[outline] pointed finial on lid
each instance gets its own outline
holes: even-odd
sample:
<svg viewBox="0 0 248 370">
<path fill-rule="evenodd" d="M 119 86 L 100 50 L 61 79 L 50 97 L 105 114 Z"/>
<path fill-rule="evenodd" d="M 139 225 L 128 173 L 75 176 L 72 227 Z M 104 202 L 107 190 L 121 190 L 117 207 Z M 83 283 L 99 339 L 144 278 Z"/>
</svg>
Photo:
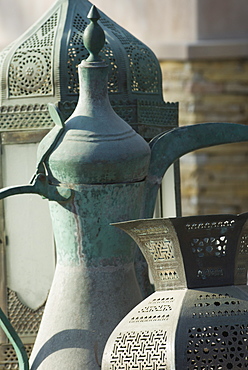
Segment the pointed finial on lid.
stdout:
<svg viewBox="0 0 248 370">
<path fill-rule="evenodd" d="M 97 8 L 93 5 L 90 10 L 87 17 L 91 20 L 91 22 L 86 28 L 84 32 L 83 38 L 84 44 L 90 55 L 89 56 L 86 60 L 88 62 L 97 62 L 101 61 L 101 59 L 98 54 L 103 47 L 105 42 L 105 35 L 103 30 L 99 25 L 97 22 L 100 18 L 99 12 L 98 12 Z"/>
</svg>

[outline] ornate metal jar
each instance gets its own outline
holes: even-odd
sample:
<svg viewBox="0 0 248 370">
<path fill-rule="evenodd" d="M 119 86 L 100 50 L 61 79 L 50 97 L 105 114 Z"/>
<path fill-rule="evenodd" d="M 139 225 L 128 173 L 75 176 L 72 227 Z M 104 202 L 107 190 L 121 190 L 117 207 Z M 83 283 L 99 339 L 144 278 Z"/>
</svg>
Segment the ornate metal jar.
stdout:
<svg viewBox="0 0 248 370">
<path fill-rule="evenodd" d="M 111 334 L 104 351 L 102 370 L 160 369 L 158 370 L 181 369 L 200 370 L 243 369 L 248 367 L 247 345 L 248 341 L 248 289 L 247 284 L 248 248 L 248 213 L 237 215 L 216 215 L 185 217 L 180 218 L 139 220 L 115 224 L 129 234 L 139 245 L 150 267 L 156 291 L 137 306 L 127 315 Z"/>
<path fill-rule="evenodd" d="M 109 102 L 107 89 L 108 65 L 97 56 L 104 43 L 105 37 L 104 32 L 98 24 L 99 13 L 93 6 L 88 16 L 92 21 L 85 31 L 84 42 L 90 53 L 89 57 L 79 65 L 80 97 L 75 111 L 65 123 L 53 128 L 40 144 L 38 155 L 41 159 L 47 152 L 47 148 L 52 148 L 49 156 L 44 163 L 51 187 L 67 188 L 71 194 L 70 198 L 62 202 L 50 201 L 50 209 L 56 245 L 57 261 L 54 278 L 30 361 L 32 370 L 38 369 L 82 369 L 93 370 L 99 367 L 104 346 L 109 335 L 115 326 L 142 298 L 134 270 L 134 256 L 135 246 L 127 236 L 109 225 L 112 219 L 128 220 L 133 214 L 140 218 L 145 188 L 145 180 L 149 164 L 151 151 L 147 142 L 114 112 Z"/>
</svg>

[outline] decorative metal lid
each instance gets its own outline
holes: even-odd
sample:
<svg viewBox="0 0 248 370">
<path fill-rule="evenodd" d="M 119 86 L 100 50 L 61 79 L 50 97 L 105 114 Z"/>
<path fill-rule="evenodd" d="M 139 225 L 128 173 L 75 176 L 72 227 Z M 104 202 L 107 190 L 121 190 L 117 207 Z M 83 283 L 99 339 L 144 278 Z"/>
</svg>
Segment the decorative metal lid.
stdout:
<svg viewBox="0 0 248 370">
<path fill-rule="evenodd" d="M 40 143 L 38 151 L 38 157 L 43 158 L 51 144 L 52 137 L 54 138 L 53 147 L 45 165 L 48 173 L 49 181 L 56 184 L 60 183 L 70 187 L 76 184 L 114 184 L 140 182 L 146 179 L 150 160 L 151 151 L 148 143 L 139 135 L 122 119 L 116 114 L 110 104 L 107 88 L 108 74 L 108 66 L 99 55 L 105 41 L 105 34 L 98 22 L 100 16 L 96 7 L 92 6 L 88 16 L 90 23 L 84 31 L 84 43 L 90 56 L 79 64 L 78 69 L 80 90 L 78 103 L 73 113 L 65 123 L 64 127 L 56 125 Z"/>
<path fill-rule="evenodd" d="M 77 103 L 79 90 L 77 67 L 81 60 L 86 59 L 88 53 L 83 44 L 83 32 L 87 24 L 87 15 L 92 3 L 86 0 L 57 0 L 53 7 L 36 23 L 24 34 L 0 53 L 1 98 L 0 107 L 0 130 L 10 130 L 51 128 L 54 124 L 48 113 L 47 103 L 53 103 L 57 105 L 66 119 L 71 115 Z M 119 115 L 143 136 L 149 139 L 161 132 L 177 126 L 177 120 L 178 108 L 177 103 L 164 103 L 162 96 L 162 83 L 160 66 L 155 56 L 150 49 L 125 30 L 119 26 L 100 11 L 101 19 L 100 23 L 106 34 L 105 46 L 101 52 L 102 56 L 110 66 L 108 89 L 112 106 Z"/>
</svg>

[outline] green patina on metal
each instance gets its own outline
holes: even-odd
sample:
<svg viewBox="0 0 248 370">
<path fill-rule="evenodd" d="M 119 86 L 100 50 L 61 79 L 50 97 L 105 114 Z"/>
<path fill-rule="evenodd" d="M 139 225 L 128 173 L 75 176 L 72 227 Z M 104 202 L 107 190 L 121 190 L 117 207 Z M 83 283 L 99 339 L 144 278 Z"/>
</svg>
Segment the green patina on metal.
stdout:
<svg viewBox="0 0 248 370">
<path fill-rule="evenodd" d="M 88 15 L 88 17 L 91 21 L 91 22 L 87 27 L 84 33 L 84 44 L 86 48 L 89 52 L 89 57 L 85 60 L 88 62 L 92 62 L 101 61 L 101 59 L 98 54 L 100 54 L 99 53 L 103 47 L 105 42 L 105 35 L 103 30 L 99 25 L 97 22 L 100 19 L 99 14 L 95 6 L 93 6 L 90 11 Z"/>
<path fill-rule="evenodd" d="M 130 219 L 130 215 L 139 218 L 141 205 L 144 197 L 145 181 L 128 184 L 83 185 L 74 186 L 72 201 L 66 203 L 62 208 L 60 204 L 53 202 L 50 204 L 53 226 L 56 233 L 57 255 L 57 259 L 58 263 L 63 265 L 80 264 L 84 263 L 88 266 L 97 266 L 105 264 L 110 265 L 131 263 L 134 259 L 135 244 L 131 242 L 124 233 L 114 233 L 110 224 L 113 219 Z M 130 192 L 136 201 L 132 202 L 130 198 Z"/>
<path fill-rule="evenodd" d="M 100 363 L 104 345 L 108 336 L 116 324 L 131 307 L 142 299 L 141 292 L 135 277 L 134 264 L 135 244 L 126 238 L 125 234 L 111 228 L 110 223 L 114 220 L 127 220 L 131 217 L 140 218 L 144 198 L 145 182 L 150 161 L 151 150 L 146 141 L 115 113 L 110 104 L 107 87 L 109 67 L 98 54 L 104 43 L 104 34 L 97 23 L 99 15 L 94 6 L 88 15 L 91 22 L 85 33 L 85 44 L 89 52 L 89 58 L 78 65 L 80 92 L 79 100 L 75 110 L 65 123 L 64 129 L 53 150 L 45 160 L 44 164 L 50 183 L 55 186 L 71 189 L 73 196 L 66 202 L 49 202 L 56 244 L 57 264 L 54 280 L 48 300 L 41 326 L 31 359 L 32 367 L 36 368 L 40 352 L 49 338 L 59 335 L 63 330 L 72 329 L 77 328 L 82 338 L 74 346 L 83 346 L 85 341 L 90 349 L 70 356 L 71 368 L 95 369 Z M 59 350 L 46 360 L 47 368 L 54 368 L 54 360 L 59 367 L 63 360 L 63 353 Z M 43 149 L 48 147 L 52 137 L 57 138 L 56 127 L 40 144 L 38 157 L 43 158 Z M 62 315 L 59 324 L 53 308 L 55 300 Z M 74 303 L 70 303 L 73 291 Z M 61 337 L 62 344 L 66 339 Z"/>
<path fill-rule="evenodd" d="M 150 149 L 148 144 L 128 125 L 114 112 L 110 104 L 107 90 L 108 66 L 99 58 L 98 54 L 104 43 L 103 33 L 96 21 L 100 17 L 94 6 L 89 14 L 91 23 L 85 32 L 86 45 L 89 49 L 90 57 L 79 65 L 80 97 L 77 107 L 71 117 L 67 120 L 63 131 L 49 155 L 44 161 L 49 180 L 54 185 L 61 184 L 62 188 L 72 188 L 73 196 L 65 205 L 50 204 L 56 241 L 58 261 L 69 264 L 73 263 L 80 264 L 82 259 L 88 265 L 96 265 L 107 261 L 111 265 L 118 261 L 123 263 L 133 261 L 134 255 L 134 245 L 125 242 L 120 235 L 114 234 L 109 225 L 113 219 L 128 218 L 132 215 L 139 217 L 144 195 L 145 180 L 150 160 Z M 40 145 L 38 154 L 39 158 L 44 158 L 43 152 L 54 135 L 55 141 L 58 136 L 58 129 L 55 127 L 48 136 L 44 138 Z M 71 228 L 65 227 L 64 220 L 70 224 Z M 130 193 L 136 198 L 134 203 L 130 197 Z M 94 41 L 96 37 L 99 42 L 95 45 Z M 123 242 L 127 248 L 122 248 Z"/>
</svg>

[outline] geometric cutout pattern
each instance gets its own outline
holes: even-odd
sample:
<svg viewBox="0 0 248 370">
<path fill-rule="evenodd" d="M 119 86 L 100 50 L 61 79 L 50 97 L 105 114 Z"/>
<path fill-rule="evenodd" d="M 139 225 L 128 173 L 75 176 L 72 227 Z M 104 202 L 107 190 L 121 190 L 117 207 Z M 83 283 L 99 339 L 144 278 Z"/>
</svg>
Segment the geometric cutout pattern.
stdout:
<svg viewBox="0 0 248 370">
<path fill-rule="evenodd" d="M 179 275 L 177 271 L 175 270 L 160 270 L 159 273 L 159 277 L 161 281 L 173 280 L 177 280 L 179 279 Z"/>
<path fill-rule="evenodd" d="M 145 322 L 149 322 L 164 321 L 168 320 L 173 309 L 172 303 L 173 305 L 175 300 L 173 296 L 170 297 L 166 297 L 161 299 L 154 299 L 148 302 L 146 306 L 144 306 L 140 309 L 137 311 L 135 311 L 135 315 L 131 317 L 129 323 Z"/>
<path fill-rule="evenodd" d="M 33 105 L 29 105 L 19 106 L 2 106 L 0 109 L 1 118 L 0 127 L 1 130 L 10 130 L 17 129 L 15 130 L 31 128 L 29 129 L 42 128 L 53 128 L 54 124 L 50 116 L 46 106 L 42 105 Z"/>
<path fill-rule="evenodd" d="M 197 255 L 197 257 L 201 257 L 200 258 L 208 256 L 224 257 L 226 255 L 227 247 L 227 238 L 223 235 L 217 238 L 213 237 L 197 238 L 192 239 L 191 244 L 191 248 L 193 253 Z"/>
<path fill-rule="evenodd" d="M 170 315 L 165 313 L 163 314 L 153 314 L 145 315 L 133 316 L 129 321 L 129 323 L 137 323 L 154 322 L 159 322 L 157 321 L 163 322 L 169 319 Z"/>
<path fill-rule="evenodd" d="M 45 304 L 36 310 L 33 310 L 21 303 L 17 296 L 16 292 L 12 291 L 13 290 L 8 289 L 8 318 L 18 334 L 18 335 L 23 336 L 35 336 L 37 335 L 44 309 Z"/>
<path fill-rule="evenodd" d="M 248 324 L 243 325 L 238 324 L 234 325 L 207 326 L 199 327 L 192 327 L 188 332 L 187 357 L 187 369 L 189 370 L 210 369 L 217 370 L 221 369 L 225 370 L 230 369 L 242 369 L 248 367 L 248 358 L 247 354 L 248 344 Z"/>
<path fill-rule="evenodd" d="M 174 253 L 174 249 L 172 241 L 165 238 L 157 240 L 150 240 L 146 242 L 145 241 L 145 246 L 148 250 L 149 252 L 152 256 L 154 260 L 154 262 L 161 262 L 175 259 Z"/>
<path fill-rule="evenodd" d="M 67 70 L 69 78 L 67 86 L 69 94 L 78 94 L 79 92 L 78 70 L 78 66 L 82 60 L 86 59 L 89 53 L 84 47 L 83 38 L 83 34 L 86 27 L 88 23 L 84 19 L 78 12 L 73 21 L 71 36 L 69 43 L 68 53 Z M 101 58 L 105 60 L 109 66 L 108 91 L 112 93 L 119 92 L 118 79 L 118 66 L 113 53 L 107 41 L 99 54 Z"/>
<path fill-rule="evenodd" d="M 138 40 L 123 29 L 117 28 L 114 24 L 109 22 L 106 18 L 102 17 L 100 22 L 109 28 L 125 49 L 125 53 L 128 57 L 129 61 L 129 70 L 131 74 L 131 89 L 133 92 L 150 93 L 159 93 L 159 80 L 160 78 L 158 70 L 157 61 L 154 57 L 150 50 L 140 44 Z M 112 71 L 116 72 L 116 64 L 110 61 Z"/>
<path fill-rule="evenodd" d="M 157 66 L 154 58 L 151 58 L 150 52 L 145 47 L 141 47 L 138 43 L 134 45 L 131 44 L 125 48 L 129 57 L 130 71 L 132 75 L 131 81 L 131 87 L 132 91 L 137 92 L 141 92 L 158 93 L 158 79 L 159 79 Z M 153 76 L 153 78 L 150 77 Z"/>
<path fill-rule="evenodd" d="M 15 370 L 19 369 L 18 360 L 16 353 L 12 345 L 0 345 L 0 368 L 4 370 Z M 30 357 L 33 348 L 33 344 L 25 344 L 25 348 L 28 358 Z"/>
<path fill-rule="evenodd" d="M 36 97 L 38 104 L 41 97 L 53 96 L 57 100 L 56 82 L 60 84 L 57 94 L 61 94 L 62 104 L 66 102 L 77 102 L 79 93 L 78 66 L 89 55 L 83 44 L 83 33 L 88 23 L 82 7 L 78 3 L 76 7 L 69 0 L 68 11 L 72 17 L 65 22 L 65 35 L 68 31 L 68 40 L 64 36 L 57 44 L 62 46 L 63 54 L 60 58 L 64 70 L 61 78 L 57 65 L 57 51 L 56 38 L 59 34 L 58 27 L 63 27 L 63 21 L 60 23 L 60 13 L 64 13 L 62 8 L 55 10 L 43 24 L 34 30 L 16 49 L 9 62 L 8 78 L 6 92 L 7 105 L 13 101 L 12 112 L 0 112 L 0 130 L 11 129 L 33 129 L 41 127 L 49 128 L 53 127 L 53 122 L 42 111 L 37 114 L 38 118 L 32 116 L 32 112 L 26 111 L 27 104 L 25 100 L 29 97 Z M 106 28 L 106 42 L 99 54 L 101 58 L 105 60 L 109 67 L 108 90 L 111 102 L 115 106 L 114 110 L 142 136 L 150 139 L 168 127 L 176 127 L 178 119 L 178 103 L 165 103 L 162 98 L 161 83 L 161 76 L 159 64 L 154 54 L 134 37 L 102 14 L 99 24 Z M 8 56 L 12 44 L 0 53 L 0 71 Z M 73 111 L 70 110 L 65 118 L 69 117 Z M 20 114 L 15 111 L 24 109 Z M 59 77 L 63 82 L 58 81 Z M 58 100 L 56 104 L 61 104 Z M 16 103 L 17 98 L 20 102 Z"/>
<path fill-rule="evenodd" d="M 161 330 L 144 331 L 134 332 L 136 331 L 121 333 L 118 335 L 115 341 L 111 355 L 109 370 L 135 370 L 133 369 L 141 370 L 166 370 L 167 368 L 166 361 L 167 363 L 167 332 L 161 329 Z"/>
<path fill-rule="evenodd" d="M 169 230 L 168 227 L 164 226 L 165 225 L 162 225 L 158 226 L 153 226 L 145 227 L 147 226 L 141 227 L 133 227 L 131 231 L 136 234 L 139 234 L 140 236 L 145 235 L 158 234 L 165 233 L 167 234 Z"/>
<path fill-rule="evenodd" d="M 204 280 L 208 278 L 216 277 L 220 277 L 224 275 L 224 270 L 221 268 L 217 268 L 213 267 L 211 268 L 199 269 L 197 272 L 197 278 Z"/>
<path fill-rule="evenodd" d="M 186 224 L 186 229 L 189 230 L 196 230 L 205 229 L 209 229 L 216 228 L 214 229 L 223 228 L 228 228 L 232 227 L 233 228 L 235 224 L 235 220 L 228 220 L 224 221 L 217 221 L 209 222 L 191 223 Z"/>
<path fill-rule="evenodd" d="M 77 68 L 80 63 L 84 59 L 88 56 L 88 51 L 85 49 L 83 41 L 83 33 L 87 25 L 87 23 L 80 14 L 77 13 L 73 21 L 71 32 L 71 37 L 69 41 L 68 52 L 67 69 L 68 77 L 69 77 L 67 82 L 68 88 L 68 94 L 79 94 L 79 89 L 78 72 Z"/>
<path fill-rule="evenodd" d="M 33 347 L 33 343 L 38 332 L 38 331 L 43 313 L 45 304 L 36 310 L 33 310 L 21 303 L 16 293 L 7 287 L 7 298 L 8 314 L 8 318 L 13 327 L 20 337 L 23 342 L 26 337 L 25 349 L 29 358 Z M 18 360 L 17 355 L 15 350 L 11 344 L 0 344 L 0 369 L 19 369 Z"/>
<path fill-rule="evenodd" d="M 196 318 L 201 319 L 199 318 L 216 317 L 230 317 L 244 315 L 248 315 L 248 309 L 240 299 L 232 297 L 228 294 L 203 294 L 197 297 L 194 304 L 195 310 L 192 310 L 192 318 Z"/>
<path fill-rule="evenodd" d="M 248 234 L 243 234 L 245 235 L 242 235 L 239 247 L 239 254 L 248 255 Z"/>
<path fill-rule="evenodd" d="M 51 81 L 51 52 L 48 48 L 37 51 L 23 50 L 16 52 L 11 62 L 9 72 L 9 90 L 10 96 L 37 95 L 47 95 L 52 94 L 52 87 L 53 85 Z"/>
<path fill-rule="evenodd" d="M 55 35 L 55 30 L 58 25 L 58 13 L 54 13 L 40 28 L 35 34 L 31 36 L 17 49 L 12 58 L 9 69 L 9 78 L 8 82 L 9 94 L 10 97 L 46 95 L 49 95 L 53 93 L 52 71 L 52 51 Z"/>
<path fill-rule="evenodd" d="M 119 92 L 119 88 L 118 79 L 119 69 L 113 52 L 107 42 L 106 42 L 104 47 L 102 49 L 100 54 L 102 58 L 102 59 L 106 60 L 106 61 L 109 66 L 109 70 L 108 87 L 108 92 L 113 93 L 117 93 Z"/>
</svg>

